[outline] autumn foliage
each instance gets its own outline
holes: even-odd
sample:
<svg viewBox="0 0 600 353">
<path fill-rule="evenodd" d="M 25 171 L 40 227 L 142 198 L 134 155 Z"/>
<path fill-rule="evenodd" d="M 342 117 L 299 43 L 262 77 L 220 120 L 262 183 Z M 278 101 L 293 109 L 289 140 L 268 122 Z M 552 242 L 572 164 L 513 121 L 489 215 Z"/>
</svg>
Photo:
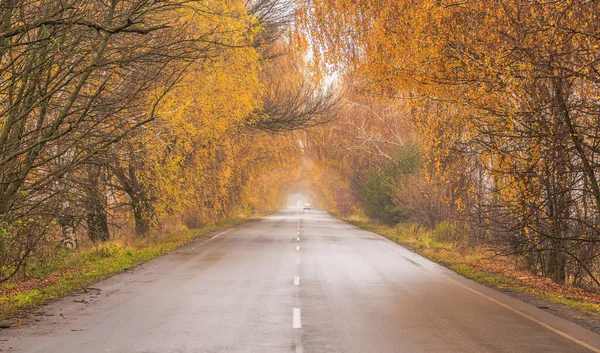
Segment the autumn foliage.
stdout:
<svg viewBox="0 0 600 353">
<path fill-rule="evenodd" d="M 317 49 L 316 60 L 326 62 L 369 102 L 382 102 L 411 127 L 416 143 L 422 151 L 423 164 L 418 178 L 409 181 L 414 189 L 406 195 L 401 191 L 390 204 L 400 208 L 414 205 L 415 195 L 421 194 L 422 206 L 437 214 L 430 221 L 447 220 L 457 232 L 468 234 L 468 244 L 485 244 L 500 253 L 516 255 L 530 272 L 556 281 L 598 290 L 600 222 L 599 148 L 598 119 L 600 111 L 598 102 L 600 6 L 597 2 L 569 1 L 432 1 L 308 0 L 302 2 L 303 22 Z M 390 127 L 383 120 L 367 139 L 359 128 L 352 143 L 346 143 L 340 151 L 348 160 L 367 159 L 360 165 L 385 179 L 386 169 L 367 156 L 373 153 L 382 154 L 373 144 L 388 145 Z M 351 183 L 369 173 L 357 170 L 355 163 L 349 179 L 342 167 L 339 175 Z M 351 120 L 361 124 L 366 118 L 377 121 L 382 113 L 375 111 Z M 353 152 L 357 143 L 363 146 L 372 145 L 362 157 Z M 325 163 L 335 163 L 339 156 L 325 158 Z M 397 187 L 407 190 L 405 182 L 396 182 Z M 360 189 L 373 182 L 363 179 Z M 394 156 L 383 149 L 385 155 Z"/>
<path fill-rule="evenodd" d="M 279 197 L 279 186 L 298 178 L 300 151 L 293 131 L 325 121 L 335 98 L 320 89 L 318 74 L 311 74 L 301 60 L 307 48 L 291 30 L 295 8 L 286 0 L 226 1 L 147 1 L 113 0 L 108 1 L 50 0 L 42 1 L 4 1 L 0 9 L 0 283 L 18 274 L 27 279 L 29 263 L 51 263 L 54 250 L 107 241 L 116 236 L 134 232 L 138 238 L 180 227 L 195 228 L 234 216 L 273 209 Z"/>
<path fill-rule="evenodd" d="M 600 82 L 600 4 L 593 1 L 437 1 L 311 0 L 145 1 L 123 0 L 97 1 L 69 0 L 19 1 L 7 0 L 0 8 L 0 282 L 20 273 L 27 277 L 27 259 L 45 259 L 55 248 L 107 241 L 117 234 L 134 233 L 140 238 L 174 227 L 196 227 L 235 215 L 273 208 L 284 192 L 298 192 L 310 187 L 317 202 L 341 214 L 363 214 L 386 224 L 413 222 L 466 246 L 485 246 L 488 250 L 514 257 L 521 268 L 558 283 L 598 290 L 600 266 L 600 135 L 598 86 Z"/>
</svg>

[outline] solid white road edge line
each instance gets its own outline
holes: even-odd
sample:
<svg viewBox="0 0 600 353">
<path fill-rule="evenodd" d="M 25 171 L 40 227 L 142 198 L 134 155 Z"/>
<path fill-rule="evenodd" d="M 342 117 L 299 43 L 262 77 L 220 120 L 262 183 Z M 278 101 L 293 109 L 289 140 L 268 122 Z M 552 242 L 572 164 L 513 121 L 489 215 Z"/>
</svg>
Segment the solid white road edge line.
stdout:
<svg viewBox="0 0 600 353">
<path fill-rule="evenodd" d="M 301 312 L 300 308 L 293 308 L 293 328 L 301 328 Z"/>
</svg>

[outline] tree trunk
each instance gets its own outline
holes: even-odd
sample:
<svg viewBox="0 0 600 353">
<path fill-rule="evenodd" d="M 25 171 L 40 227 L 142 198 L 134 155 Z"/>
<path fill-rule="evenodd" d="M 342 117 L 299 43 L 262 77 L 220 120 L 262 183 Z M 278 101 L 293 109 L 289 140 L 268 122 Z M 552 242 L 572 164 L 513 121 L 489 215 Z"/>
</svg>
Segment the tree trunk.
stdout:
<svg viewBox="0 0 600 353">
<path fill-rule="evenodd" d="M 92 241 L 97 242 L 97 241 L 104 242 L 110 240 L 110 234 L 108 226 L 108 219 L 107 214 L 105 209 L 97 209 L 95 210 L 88 210 L 86 219 L 87 223 L 88 236 Z"/>
<path fill-rule="evenodd" d="M 154 210 L 151 203 L 138 194 L 137 197 L 132 198 L 132 202 L 135 224 L 135 231 L 138 236 L 142 236 L 146 234 L 151 230 L 156 218 Z"/>
<path fill-rule="evenodd" d="M 157 218 L 153 203 L 152 193 L 138 178 L 136 171 L 136 167 L 132 164 L 124 166 L 117 163 L 113 168 L 115 174 L 118 179 L 122 189 L 130 197 L 130 204 L 132 208 L 135 224 L 135 231 L 138 236 L 142 236 L 148 233 L 157 222 Z M 143 166 L 137 166 L 137 168 L 143 168 Z"/>
<path fill-rule="evenodd" d="M 68 249 L 74 249 L 78 247 L 75 229 L 73 220 L 69 217 L 62 217 L 59 220 L 59 224 L 61 228 L 63 240 L 63 246 Z"/>
<path fill-rule="evenodd" d="M 110 235 L 108 225 L 108 218 L 106 194 L 104 190 L 104 185 L 101 178 L 102 172 L 100 167 L 93 165 L 87 166 L 88 182 L 86 186 L 86 219 L 88 236 L 92 241 L 97 242 L 97 241 L 104 242 L 110 240 Z"/>
<path fill-rule="evenodd" d="M 560 248 L 563 244 L 558 244 L 561 242 L 553 242 L 558 249 L 551 249 L 549 252 L 548 262 L 547 275 L 552 281 L 558 284 L 564 284 L 566 279 L 566 260 L 564 251 Z"/>
</svg>

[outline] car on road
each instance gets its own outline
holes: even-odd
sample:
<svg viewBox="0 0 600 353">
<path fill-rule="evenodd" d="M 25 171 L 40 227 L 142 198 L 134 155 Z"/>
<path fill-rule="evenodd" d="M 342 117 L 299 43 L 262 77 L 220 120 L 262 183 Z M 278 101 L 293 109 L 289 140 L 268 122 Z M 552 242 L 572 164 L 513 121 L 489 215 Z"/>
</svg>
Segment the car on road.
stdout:
<svg viewBox="0 0 600 353">
<path fill-rule="evenodd" d="M 303 207 L 303 210 L 311 210 L 311 204 L 309 203 L 305 203 Z"/>
</svg>

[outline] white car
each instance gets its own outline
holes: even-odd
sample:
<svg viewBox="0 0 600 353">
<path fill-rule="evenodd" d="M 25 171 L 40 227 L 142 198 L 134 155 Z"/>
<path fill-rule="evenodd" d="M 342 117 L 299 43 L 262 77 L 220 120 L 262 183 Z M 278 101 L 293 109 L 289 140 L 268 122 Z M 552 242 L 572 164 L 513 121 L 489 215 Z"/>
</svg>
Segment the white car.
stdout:
<svg viewBox="0 0 600 353">
<path fill-rule="evenodd" d="M 311 210 L 311 204 L 309 203 L 305 203 L 303 207 L 303 210 Z"/>
</svg>

